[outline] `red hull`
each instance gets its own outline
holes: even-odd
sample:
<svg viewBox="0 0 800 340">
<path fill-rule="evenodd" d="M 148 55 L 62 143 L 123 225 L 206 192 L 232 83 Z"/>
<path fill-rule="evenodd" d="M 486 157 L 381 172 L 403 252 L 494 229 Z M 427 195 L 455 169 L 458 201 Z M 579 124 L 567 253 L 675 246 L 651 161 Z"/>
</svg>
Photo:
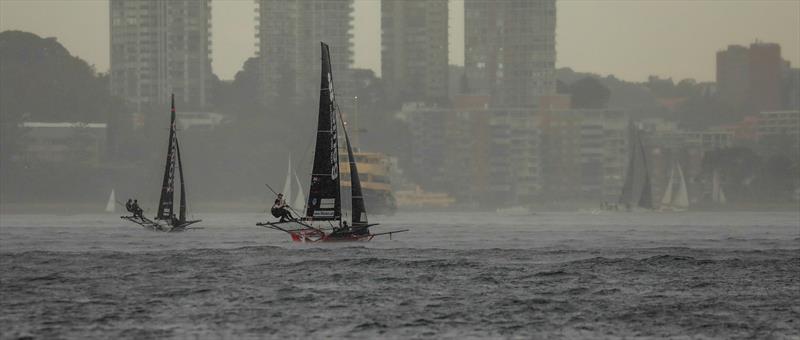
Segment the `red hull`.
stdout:
<svg viewBox="0 0 800 340">
<path fill-rule="evenodd" d="M 371 234 L 361 235 L 348 234 L 344 235 L 327 234 L 312 230 L 303 230 L 301 231 L 293 231 L 289 232 L 293 241 L 302 243 L 313 242 L 348 242 L 369 241 L 375 236 Z"/>
</svg>

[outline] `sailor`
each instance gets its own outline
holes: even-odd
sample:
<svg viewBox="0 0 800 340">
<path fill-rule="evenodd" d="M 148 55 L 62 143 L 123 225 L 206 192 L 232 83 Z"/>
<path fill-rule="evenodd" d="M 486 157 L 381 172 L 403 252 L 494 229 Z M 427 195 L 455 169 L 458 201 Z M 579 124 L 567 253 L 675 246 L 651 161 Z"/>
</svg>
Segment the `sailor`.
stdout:
<svg viewBox="0 0 800 340">
<path fill-rule="evenodd" d="M 134 213 L 134 217 L 137 217 L 143 219 L 143 210 L 139 207 L 137 198 L 136 200 L 135 198 L 131 206 L 132 212 Z"/>
<path fill-rule="evenodd" d="M 271 209 L 271 212 L 274 217 L 280 218 L 280 222 L 284 222 L 287 218 L 289 219 L 293 219 L 288 209 L 289 206 L 286 203 L 283 197 L 282 193 L 279 193 Z"/>
<path fill-rule="evenodd" d="M 132 206 L 132 202 L 133 202 L 131 198 L 129 198 L 125 204 L 125 206 L 127 211 L 132 213 L 134 212 Z"/>
</svg>

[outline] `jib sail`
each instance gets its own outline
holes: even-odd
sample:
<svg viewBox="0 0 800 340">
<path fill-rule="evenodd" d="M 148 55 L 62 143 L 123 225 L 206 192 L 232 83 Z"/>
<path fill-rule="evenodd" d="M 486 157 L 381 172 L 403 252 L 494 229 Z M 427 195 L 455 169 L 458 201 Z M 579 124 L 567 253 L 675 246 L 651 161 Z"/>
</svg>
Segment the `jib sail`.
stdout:
<svg viewBox="0 0 800 340">
<path fill-rule="evenodd" d="M 352 216 L 352 226 L 366 225 L 368 224 L 365 205 L 356 164 L 346 128 L 343 128 L 345 139 L 349 164 L 351 188 Z"/>
<path fill-rule="evenodd" d="M 338 152 L 337 123 L 335 111 L 335 101 L 330 59 L 329 48 L 327 44 L 321 42 L 321 56 L 322 60 L 320 94 L 315 152 L 306 216 L 307 218 L 315 220 L 339 220 L 341 216 L 341 203 Z"/>
</svg>

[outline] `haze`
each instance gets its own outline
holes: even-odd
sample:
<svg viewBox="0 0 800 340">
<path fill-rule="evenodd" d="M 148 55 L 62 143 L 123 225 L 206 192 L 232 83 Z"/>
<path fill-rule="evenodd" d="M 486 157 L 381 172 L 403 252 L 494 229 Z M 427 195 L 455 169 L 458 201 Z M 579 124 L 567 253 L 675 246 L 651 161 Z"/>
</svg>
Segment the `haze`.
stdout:
<svg viewBox="0 0 800 340">
<path fill-rule="evenodd" d="M 642 81 L 652 74 L 679 79 L 692 78 L 703 81 L 715 79 L 714 52 L 730 44 L 749 44 L 757 39 L 781 44 L 783 57 L 794 65 L 800 64 L 800 1 L 602 1 L 562 0 L 557 3 L 557 66 L 606 75 L 612 74 L 621 79 Z M 108 2 L 104 0 L 39 0 L 35 1 L 3 0 L 0 4 L 0 30 L 25 30 L 44 36 L 54 36 L 73 53 L 95 65 L 97 71 L 106 72 L 109 64 Z M 255 52 L 253 0 L 214 0 L 213 5 L 213 70 L 221 79 L 230 79 L 241 68 L 242 63 Z M 376 0 L 355 0 L 355 67 L 373 69 L 380 75 L 380 2 Z M 450 63 L 463 65 L 463 1 L 450 0 Z"/>
</svg>

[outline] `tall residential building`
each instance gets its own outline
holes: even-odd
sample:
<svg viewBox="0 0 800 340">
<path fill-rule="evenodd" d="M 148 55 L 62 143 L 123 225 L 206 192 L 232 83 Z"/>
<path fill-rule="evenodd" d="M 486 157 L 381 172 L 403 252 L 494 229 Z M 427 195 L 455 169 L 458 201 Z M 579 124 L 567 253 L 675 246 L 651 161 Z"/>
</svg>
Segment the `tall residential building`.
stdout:
<svg viewBox="0 0 800 340">
<path fill-rule="evenodd" d="M 201 109 L 207 106 L 212 73 L 211 68 L 211 15 L 210 0 L 110 0 L 110 84 L 112 93 L 122 97 L 139 111 L 145 106 L 163 104 L 169 101 L 170 93 L 174 93 L 178 102 L 184 107 Z"/>
<path fill-rule="evenodd" d="M 350 105 L 353 101 L 341 97 L 350 97 L 349 71 L 353 61 L 353 0 L 257 0 L 257 44 L 266 101 L 273 103 L 282 100 L 288 100 L 295 103 L 312 103 L 318 95 L 320 71 L 320 41 L 329 44 L 335 87 L 335 91 L 339 96 L 338 104 L 342 106 Z"/>
<path fill-rule="evenodd" d="M 757 42 L 750 45 L 749 62 L 749 80 L 750 94 L 749 98 L 753 109 L 757 112 L 773 110 L 778 110 L 782 108 L 782 71 L 784 62 L 781 56 L 781 51 L 780 44 Z"/>
<path fill-rule="evenodd" d="M 508 0 L 499 1 L 489 0 L 465 0 L 464 6 L 465 16 L 465 69 L 467 81 L 466 86 L 470 93 L 492 95 L 492 106 L 519 107 L 535 107 L 540 96 L 556 94 L 555 65 L 556 58 L 555 41 L 556 13 L 555 0 L 514 1 Z"/>
<path fill-rule="evenodd" d="M 721 99 L 725 102 L 737 106 L 743 105 L 746 102 L 749 88 L 749 51 L 747 47 L 736 45 L 730 45 L 727 49 L 716 53 L 716 80 L 718 87 L 718 92 Z"/>
<path fill-rule="evenodd" d="M 748 47 L 733 45 L 729 46 L 727 50 L 717 52 L 717 73 L 716 77 L 720 99 L 737 109 L 750 113 L 772 110 L 778 110 L 784 106 L 784 93 L 783 88 L 785 63 L 781 56 L 780 45 L 773 43 L 766 43 L 757 41 Z"/>
<path fill-rule="evenodd" d="M 448 97 L 449 80 L 448 73 L 448 0 L 412 0 L 406 1 L 382 0 L 381 6 L 382 47 L 381 55 L 382 67 L 382 76 L 388 96 L 394 103 L 411 102 L 444 102 Z"/>
</svg>

